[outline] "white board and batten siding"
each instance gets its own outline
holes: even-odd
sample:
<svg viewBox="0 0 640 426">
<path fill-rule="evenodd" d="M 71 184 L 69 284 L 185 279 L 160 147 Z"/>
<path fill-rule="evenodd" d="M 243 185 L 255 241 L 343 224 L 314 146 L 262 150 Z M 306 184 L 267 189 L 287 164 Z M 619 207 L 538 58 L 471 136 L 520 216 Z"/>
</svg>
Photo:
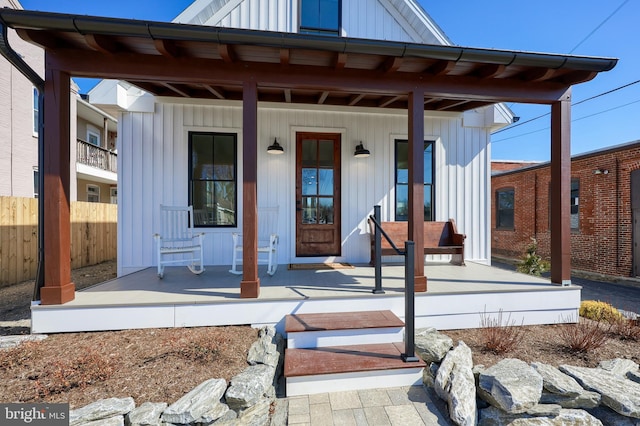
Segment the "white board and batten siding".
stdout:
<svg viewBox="0 0 640 426">
<path fill-rule="evenodd" d="M 262 206 L 280 206 L 278 232 L 280 236 L 278 259 L 281 264 L 303 261 L 343 261 L 353 263 L 367 263 L 369 259 L 369 239 L 367 219 L 376 204 L 381 204 L 383 220 L 393 220 L 394 186 L 394 140 L 407 139 L 408 121 L 406 111 L 390 112 L 374 109 L 299 107 L 293 111 L 274 104 L 258 104 L 258 204 Z M 188 204 L 188 131 L 232 132 L 238 134 L 238 228 L 205 228 L 205 265 L 227 265 L 231 263 L 231 233 L 242 230 L 242 109 L 240 103 L 211 105 L 202 102 L 180 103 L 167 99 L 158 99 L 154 113 L 122 113 L 119 122 L 118 170 L 125 185 L 119 188 L 120 202 L 129 208 L 118 209 L 118 260 L 119 276 L 156 264 L 153 235 L 159 228 L 159 204 Z M 425 117 L 425 140 L 435 140 L 436 220 L 455 219 L 460 232 L 467 233 L 465 258 L 486 263 L 490 255 L 488 220 L 490 200 L 487 196 L 490 161 L 488 127 L 463 127 L 463 114 L 439 113 Z M 340 257 L 295 259 L 295 134 L 300 131 L 341 133 L 342 209 L 342 253 Z M 276 136 L 286 152 L 276 157 L 265 153 Z M 372 155 L 367 158 L 354 158 L 354 148 L 361 140 Z"/>
<path fill-rule="evenodd" d="M 435 44 L 447 43 L 446 38 L 424 13 L 420 8 L 404 0 L 349 0 L 342 2 L 342 17 L 340 35 L 346 37 L 426 43 Z M 299 12 L 298 1 L 284 0 L 200 0 L 195 2 L 174 20 L 174 22 L 231 28 L 239 28 L 266 31 L 288 32 L 297 33 L 299 28 L 298 20 Z"/>
</svg>

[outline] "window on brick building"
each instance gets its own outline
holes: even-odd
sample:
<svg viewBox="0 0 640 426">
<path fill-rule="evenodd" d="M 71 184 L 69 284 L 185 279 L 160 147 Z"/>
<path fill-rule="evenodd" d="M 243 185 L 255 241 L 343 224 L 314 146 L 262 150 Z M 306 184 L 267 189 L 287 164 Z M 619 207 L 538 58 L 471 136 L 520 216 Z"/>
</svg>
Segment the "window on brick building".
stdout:
<svg viewBox="0 0 640 426">
<path fill-rule="evenodd" d="M 579 179 L 571 179 L 571 192 L 570 199 L 571 201 L 570 214 L 571 230 L 579 230 Z"/>
<path fill-rule="evenodd" d="M 514 210 L 515 190 L 512 188 L 504 188 L 496 191 L 496 229 L 503 229 L 514 230 Z"/>
</svg>

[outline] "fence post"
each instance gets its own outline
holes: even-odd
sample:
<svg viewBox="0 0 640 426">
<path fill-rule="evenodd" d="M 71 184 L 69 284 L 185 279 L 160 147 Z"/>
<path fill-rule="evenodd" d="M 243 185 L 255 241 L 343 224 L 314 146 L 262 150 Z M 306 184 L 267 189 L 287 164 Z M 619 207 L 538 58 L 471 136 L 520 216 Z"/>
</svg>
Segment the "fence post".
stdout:
<svg viewBox="0 0 640 426">
<path fill-rule="evenodd" d="M 418 362 L 419 358 L 415 356 L 415 347 L 414 343 L 415 337 L 415 290 L 414 257 L 415 243 L 412 241 L 406 241 L 405 244 L 405 340 L 405 353 L 401 355 L 404 362 Z"/>
<path fill-rule="evenodd" d="M 375 287 L 373 291 L 374 294 L 385 294 L 384 290 L 382 289 L 381 270 L 381 240 L 382 236 L 380 230 L 374 225 L 375 234 L 374 232 L 374 249 Z M 377 223 L 381 223 L 381 207 L 377 204 L 374 208 L 374 218 Z"/>
</svg>

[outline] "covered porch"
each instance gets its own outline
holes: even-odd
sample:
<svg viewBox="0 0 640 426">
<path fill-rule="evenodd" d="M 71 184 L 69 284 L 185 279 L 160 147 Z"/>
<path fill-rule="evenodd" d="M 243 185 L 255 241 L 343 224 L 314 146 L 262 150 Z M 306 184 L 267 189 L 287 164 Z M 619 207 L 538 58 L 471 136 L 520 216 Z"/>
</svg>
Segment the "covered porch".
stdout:
<svg viewBox="0 0 640 426">
<path fill-rule="evenodd" d="M 193 275 L 184 267 L 168 267 L 164 279 L 158 279 L 155 268 L 149 268 L 77 292 L 74 300 L 62 305 L 38 305 L 32 307 L 32 332 L 37 333 L 111 330 L 139 328 L 210 326 L 241 324 L 259 325 L 273 324 L 282 332 L 285 315 L 290 314 L 390 310 L 404 320 L 404 265 L 387 264 L 382 269 L 384 294 L 374 294 L 374 266 L 356 265 L 342 269 L 321 269 L 291 270 L 282 264 L 274 276 L 267 275 L 265 267 L 260 267 L 261 293 L 258 299 L 241 298 L 240 289 L 242 277 L 228 273 L 229 266 L 211 266 L 200 276 Z M 464 268 L 449 263 L 427 263 L 424 267 L 429 279 L 429 291 L 416 294 L 415 307 L 416 327 L 433 327 L 440 329 L 478 328 L 483 315 L 495 319 L 500 311 L 504 321 L 508 318 L 519 325 L 556 323 L 576 318 L 580 300 L 580 286 L 554 286 L 549 280 L 471 262 Z"/>
</svg>

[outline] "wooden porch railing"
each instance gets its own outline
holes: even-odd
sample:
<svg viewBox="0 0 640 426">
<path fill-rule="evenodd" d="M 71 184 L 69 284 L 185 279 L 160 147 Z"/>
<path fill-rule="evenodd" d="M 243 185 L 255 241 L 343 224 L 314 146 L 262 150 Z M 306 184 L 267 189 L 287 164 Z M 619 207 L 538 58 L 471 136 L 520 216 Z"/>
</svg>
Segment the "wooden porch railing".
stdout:
<svg viewBox="0 0 640 426">
<path fill-rule="evenodd" d="M 117 173 L 117 154 L 111 151 L 79 139 L 77 139 L 76 161 L 83 164 L 103 170 Z"/>
</svg>

